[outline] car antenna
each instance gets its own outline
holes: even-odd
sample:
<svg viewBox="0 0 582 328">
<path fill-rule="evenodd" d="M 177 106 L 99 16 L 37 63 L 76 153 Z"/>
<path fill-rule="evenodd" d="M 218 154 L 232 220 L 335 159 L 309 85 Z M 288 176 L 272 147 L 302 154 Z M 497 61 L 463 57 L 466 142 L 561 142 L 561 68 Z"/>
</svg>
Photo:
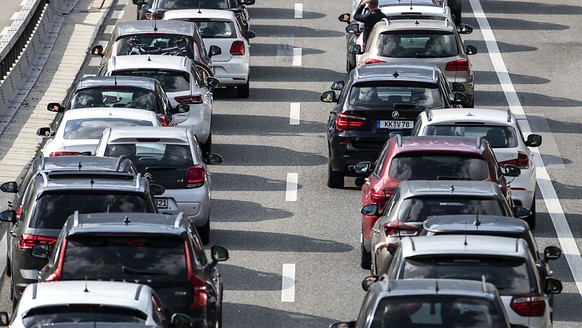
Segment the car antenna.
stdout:
<svg viewBox="0 0 582 328">
<path fill-rule="evenodd" d="M 451 185 L 450 187 L 450 191 L 452 194 L 455 190 L 454 185 Z"/>
<path fill-rule="evenodd" d="M 199 7 L 198 10 L 199 8 L 198 13 L 201 14 L 202 14 L 201 9 L 201 5 L 199 1 L 198 3 Z"/>
<path fill-rule="evenodd" d="M 411 0 L 410 3 L 410 10 L 414 9 L 413 8 L 413 0 Z"/>
<path fill-rule="evenodd" d="M 398 78 L 399 75 L 397 71 L 396 70 L 393 74 L 394 79 L 395 78 Z"/>
<path fill-rule="evenodd" d="M 474 223 L 474 224 L 478 231 L 478 227 L 482 224 L 481 223 L 479 219 L 479 213 L 478 211 L 476 215 L 476 219 Z"/>
<path fill-rule="evenodd" d="M 80 162 L 79 161 L 78 168 L 80 172 L 82 168 L 82 163 Z"/>
<path fill-rule="evenodd" d="M 151 58 L 149 54 L 148 53 L 148 57 L 147 61 L 151 61 Z"/>
<path fill-rule="evenodd" d="M 126 215 L 124 218 L 124 221 L 123 221 L 126 225 L 127 226 L 131 221 L 129 217 L 129 216 Z"/>
<path fill-rule="evenodd" d="M 88 288 L 87 281 L 88 280 L 86 274 L 85 276 L 85 287 L 84 292 L 87 292 L 85 293 L 89 292 Z"/>
<path fill-rule="evenodd" d="M 114 84 L 116 87 L 118 83 L 117 82 L 116 75 L 114 75 Z"/>
<path fill-rule="evenodd" d="M 91 187 L 92 189 L 95 182 L 93 178 L 91 176 L 90 181 Z"/>
<path fill-rule="evenodd" d="M 438 294 L 439 290 L 438 280 L 439 279 L 435 278 L 435 293 Z"/>
<path fill-rule="evenodd" d="M 467 246 L 468 245 L 467 240 L 467 222 L 465 222 L 465 227 L 464 242 L 464 246 Z"/>
</svg>

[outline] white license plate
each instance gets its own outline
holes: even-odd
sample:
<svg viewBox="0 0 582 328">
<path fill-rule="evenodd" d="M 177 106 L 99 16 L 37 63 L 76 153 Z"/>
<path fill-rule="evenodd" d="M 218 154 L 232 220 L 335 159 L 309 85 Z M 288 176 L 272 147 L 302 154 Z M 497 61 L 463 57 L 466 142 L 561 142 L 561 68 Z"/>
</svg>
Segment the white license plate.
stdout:
<svg viewBox="0 0 582 328">
<path fill-rule="evenodd" d="M 414 126 L 414 121 L 397 121 L 383 120 L 379 120 L 378 122 L 377 120 L 376 128 L 383 129 L 412 129 Z"/>
<path fill-rule="evenodd" d="M 156 204 L 156 207 L 159 209 L 168 209 L 168 199 L 160 199 L 156 198 L 155 200 Z"/>
</svg>

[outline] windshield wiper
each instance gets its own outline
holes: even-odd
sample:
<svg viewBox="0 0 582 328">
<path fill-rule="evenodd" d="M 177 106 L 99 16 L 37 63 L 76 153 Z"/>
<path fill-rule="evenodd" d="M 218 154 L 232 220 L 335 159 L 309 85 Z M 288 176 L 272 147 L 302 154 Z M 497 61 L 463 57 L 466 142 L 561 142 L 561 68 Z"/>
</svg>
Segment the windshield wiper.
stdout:
<svg viewBox="0 0 582 328">
<path fill-rule="evenodd" d="M 143 270 L 131 268 L 127 266 L 122 266 L 120 270 L 124 273 L 142 275 L 157 275 L 158 273 L 154 271 Z"/>
</svg>

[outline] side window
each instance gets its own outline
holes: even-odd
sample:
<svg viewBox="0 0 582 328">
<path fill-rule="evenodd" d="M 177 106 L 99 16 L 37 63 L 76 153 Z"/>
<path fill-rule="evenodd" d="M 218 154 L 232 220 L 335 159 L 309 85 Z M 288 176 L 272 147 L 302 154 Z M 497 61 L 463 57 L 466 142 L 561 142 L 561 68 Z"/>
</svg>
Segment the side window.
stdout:
<svg viewBox="0 0 582 328">
<path fill-rule="evenodd" d="M 517 130 L 519 134 L 519 136 L 523 141 L 524 143 L 525 141 L 526 140 L 521 128 L 517 120 L 516 119 L 516 124 Z"/>
<path fill-rule="evenodd" d="M 422 119 L 421 115 L 419 115 L 416 120 L 414 126 L 413 131 L 412 129 L 412 134 L 413 136 L 417 136 L 421 134 L 421 131 Z"/>
<path fill-rule="evenodd" d="M 55 248 L 52 250 L 51 255 L 49 259 L 49 264 L 51 267 L 57 264 L 58 259 L 61 252 L 63 241 L 65 239 L 66 229 L 62 229 L 57 240 L 55 244 Z"/>
<path fill-rule="evenodd" d="M 399 267 L 402 257 L 402 255 L 401 248 L 398 248 L 395 253 L 394 257 L 389 266 L 387 272 L 388 277 L 391 279 L 396 279 L 398 275 L 398 270 L 397 263 Z"/>
<path fill-rule="evenodd" d="M 355 326 L 358 327 L 365 327 L 369 317 L 371 319 L 374 313 L 373 305 L 374 295 L 372 292 L 367 292 L 366 296 L 363 302 L 362 306 L 358 315 L 358 318 Z"/>
<path fill-rule="evenodd" d="M 157 93 L 159 99 L 162 99 L 162 104 L 158 107 L 162 108 L 162 114 L 164 114 L 168 113 L 169 107 L 168 109 L 169 100 L 167 97 L 167 95 L 160 85 L 156 84 L 155 88 L 156 90 L 156 95 Z"/>
<path fill-rule="evenodd" d="M 196 260 L 197 264 L 202 265 L 202 266 L 206 265 L 208 261 L 207 260 L 204 249 L 200 240 L 197 234 L 193 232 L 191 228 L 189 228 L 188 234 L 189 234 L 192 245 L 194 250 L 194 254 L 193 254 Z"/>
<path fill-rule="evenodd" d="M 387 155 L 389 151 L 389 142 L 386 142 L 382 151 L 380 155 L 376 161 L 375 166 L 373 173 L 375 176 L 380 177 L 382 172 L 383 171 L 387 161 L 386 160 Z"/>
<path fill-rule="evenodd" d="M 384 217 L 389 214 L 388 213 L 392 212 L 392 211 L 396 204 L 399 198 L 399 189 L 397 189 L 392 196 L 391 196 L 386 204 L 382 213 L 382 216 Z"/>
<path fill-rule="evenodd" d="M 22 213 L 21 211 L 20 219 L 23 220 L 32 213 L 33 208 L 32 208 L 35 202 L 34 197 L 36 193 L 36 189 L 34 185 L 31 184 L 26 190 L 21 204 L 22 208 Z"/>
<path fill-rule="evenodd" d="M 156 323 L 161 326 L 163 326 L 165 319 L 164 311 L 162 305 L 161 307 L 162 302 L 159 299 L 157 295 L 152 293 L 152 298 L 151 298 L 153 309 L 153 318 Z"/>
</svg>

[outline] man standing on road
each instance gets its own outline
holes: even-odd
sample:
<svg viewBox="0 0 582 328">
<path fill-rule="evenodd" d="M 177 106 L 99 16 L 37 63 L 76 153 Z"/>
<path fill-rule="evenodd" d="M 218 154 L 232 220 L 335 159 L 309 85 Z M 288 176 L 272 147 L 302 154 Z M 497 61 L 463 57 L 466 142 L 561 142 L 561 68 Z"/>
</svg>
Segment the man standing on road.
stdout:
<svg viewBox="0 0 582 328">
<path fill-rule="evenodd" d="M 378 0 L 362 0 L 359 5 L 353 17 L 354 20 L 364 23 L 363 38 L 364 50 L 366 45 L 368 37 L 371 31 L 375 24 L 381 20 L 386 17 L 381 11 L 378 7 Z M 366 6 L 369 11 L 365 14 L 361 14 Z"/>
</svg>

